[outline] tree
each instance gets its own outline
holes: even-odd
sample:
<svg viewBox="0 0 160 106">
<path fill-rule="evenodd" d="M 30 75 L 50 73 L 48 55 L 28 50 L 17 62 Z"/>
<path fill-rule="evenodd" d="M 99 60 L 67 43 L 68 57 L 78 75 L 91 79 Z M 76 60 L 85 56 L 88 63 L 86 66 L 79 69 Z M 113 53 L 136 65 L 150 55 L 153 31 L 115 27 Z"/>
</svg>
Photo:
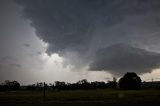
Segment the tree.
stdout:
<svg viewBox="0 0 160 106">
<path fill-rule="evenodd" d="M 139 76 L 138 77 L 136 73 L 132 72 L 128 72 L 119 80 L 119 84 L 120 88 L 127 89 L 140 89 L 141 87 L 141 78 Z"/>
<path fill-rule="evenodd" d="M 3 85 L 5 88 L 5 90 L 19 90 L 20 88 L 20 83 L 17 81 L 12 81 L 6 80 Z"/>
<path fill-rule="evenodd" d="M 114 76 L 113 78 L 113 81 L 108 81 L 107 86 L 109 88 L 117 88 L 117 80 Z"/>
<path fill-rule="evenodd" d="M 77 84 L 79 89 L 90 89 L 91 87 L 90 83 L 85 79 L 83 79 L 77 82 Z"/>
<path fill-rule="evenodd" d="M 55 88 L 59 90 L 65 90 L 66 88 L 66 83 L 62 81 L 63 82 L 59 81 L 55 81 Z"/>
<path fill-rule="evenodd" d="M 20 83 L 17 81 L 12 81 L 11 83 L 13 91 L 14 90 L 19 90 L 20 88 Z"/>
</svg>

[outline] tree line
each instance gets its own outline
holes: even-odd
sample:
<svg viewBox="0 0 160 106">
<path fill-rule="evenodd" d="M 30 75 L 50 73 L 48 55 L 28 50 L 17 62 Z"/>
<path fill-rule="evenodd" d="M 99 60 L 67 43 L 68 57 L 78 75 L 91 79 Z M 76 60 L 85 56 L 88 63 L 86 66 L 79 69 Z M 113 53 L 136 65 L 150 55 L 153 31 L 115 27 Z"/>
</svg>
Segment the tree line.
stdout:
<svg viewBox="0 0 160 106">
<path fill-rule="evenodd" d="M 117 86 L 117 82 L 115 81 L 108 81 L 108 83 L 101 81 L 89 82 L 85 79 L 82 79 L 75 83 L 68 83 L 61 81 L 56 81 L 52 84 L 45 84 L 45 88 L 47 89 L 56 90 L 75 90 L 82 89 L 86 90 L 93 89 L 101 89 L 112 88 L 116 88 Z M 39 83 L 27 86 L 27 89 L 30 90 L 38 90 L 43 89 L 43 85 L 44 86 L 42 82 L 40 83 Z"/>
<path fill-rule="evenodd" d="M 99 81 L 89 82 L 85 79 L 79 80 L 78 82 L 74 83 L 68 83 L 61 81 L 56 81 L 52 84 L 45 84 L 45 88 L 45 89 L 52 90 L 77 90 L 82 89 L 86 90 L 93 89 L 101 89 L 114 88 L 131 89 L 140 89 L 141 87 L 141 79 L 136 73 L 132 72 L 127 72 L 117 83 L 116 78 L 113 78 L 113 81 L 108 81 L 107 83 L 102 81 Z M 39 82 L 35 84 L 24 86 L 20 86 L 20 83 L 17 81 L 10 81 L 8 80 L 3 83 L 0 84 L 0 91 L 13 90 L 42 90 L 44 86 L 44 84 L 41 82 Z"/>
</svg>

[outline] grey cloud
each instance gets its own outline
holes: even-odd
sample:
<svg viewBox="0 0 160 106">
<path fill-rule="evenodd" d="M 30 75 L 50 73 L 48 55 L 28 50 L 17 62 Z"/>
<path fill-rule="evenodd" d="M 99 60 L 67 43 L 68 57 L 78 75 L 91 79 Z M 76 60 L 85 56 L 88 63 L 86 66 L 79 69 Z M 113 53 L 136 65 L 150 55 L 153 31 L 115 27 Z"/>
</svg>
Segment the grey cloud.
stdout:
<svg viewBox="0 0 160 106">
<path fill-rule="evenodd" d="M 17 68 L 21 68 L 23 66 L 21 64 L 11 63 L 13 64 L 8 64 L 8 66 L 13 68 L 13 67 Z"/>
<path fill-rule="evenodd" d="M 43 53 L 41 51 L 37 51 L 37 54 L 40 55 Z"/>
<path fill-rule="evenodd" d="M 30 44 L 26 43 L 25 42 L 24 46 L 27 47 L 27 48 L 31 46 Z"/>
<path fill-rule="evenodd" d="M 0 61 L 1 62 L 12 60 L 13 60 L 13 58 L 9 56 L 5 56 L 1 58 Z"/>
<path fill-rule="evenodd" d="M 100 1 L 94 0 L 87 0 L 83 1 L 75 0 L 64 0 L 60 1 L 56 0 L 45 0 L 47 1 L 39 0 L 33 0 L 35 1 L 27 0 L 20 0 L 25 6 L 24 13 L 25 17 L 29 18 L 32 22 L 32 25 L 36 28 L 37 32 L 37 35 L 44 41 L 48 43 L 49 43 L 48 52 L 49 53 L 58 52 L 63 53 L 63 51 L 67 50 L 71 50 L 81 52 L 85 52 L 89 47 L 90 42 L 91 42 L 94 37 L 94 31 L 98 29 L 98 30 L 102 28 L 106 30 L 110 27 L 121 22 L 125 19 L 126 16 L 130 16 L 146 14 L 147 11 L 153 10 L 157 7 L 153 4 L 156 2 L 160 3 L 157 1 L 153 2 L 146 1 L 146 2 L 138 0 L 122 0 L 118 1 L 110 0 L 98 0 Z M 103 33 L 107 34 L 111 34 L 104 38 L 115 39 L 117 33 L 113 34 L 112 34 L 105 32 Z M 124 32 L 119 33 L 123 33 L 119 35 L 124 35 Z M 152 4 L 154 7 L 151 8 Z"/>
<path fill-rule="evenodd" d="M 14 67 L 16 67 L 20 68 L 22 66 L 16 62 L 18 62 L 18 60 L 10 56 L 3 56 L 5 57 L 1 57 L 0 60 L 0 66 Z"/>
<path fill-rule="evenodd" d="M 18 60 L 10 56 L 5 56 L 0 58 L 0 63 L 5 64 L 3 63 L 8 63 L 17 61 Z"/>
<path fill-rule="evenodd" d="M 114 44 L 116 45 L 112 45 L 106 48 L 101 49 L 97 51 L 94 57 L 93 63 L 90 66 L 90 70 L 106 70 L 114 74 L 120 75 L 125 73 L 129 71 L 139 73 L 137 74 L 141 74 L 147 72 L 151 72 L 152 70 L 160 67 L 160 54 L 158 53 L 147 51 L 143 49 L 138 48 L 123 44 Z"/>
<path fill-rule="evenodd" d="M 16 0 L 19 4 L 24 6 L 23 12 L 23 16 L 30 20 L 31 20 L 31 24 L 36 30 L 37 36 L 44 41 L 48 43 L 47 54 L 57 53 L 66 58 L 67 62 L 72 64 L 76 66 L 80 66 L 89 65 L 91 61 L 96 64 L 100 57 L 95 58 L 96 53 L 102 48 L 106 48 L 111 45 L 119 43 L 124 43 L 132 45 L 137 45 L 142 49 L 150 46 L 155 47 L 154 51 L 158 50 L 160 46 L 159 41 L 160 37 L 152 33 L 159 31 L 160 27 L 160 1 L 158 0 L 44 0 Z M 151 70 L 153 67 L 149 65 L 147 69 Z M 139 55 L 135 54 L 136 59 L 140 58 Z M 138 71 L 145 72 L 142 67 L 142 70 L 137 69 Z M 153 61 L 149 61 L 153 64 L 156 63 Z M 117 70 L 121 66 L 117 66 Z M 126 54 L 130 51 L 125 51 Z M 147 56 L 143 58 L 148 59 Z M 157 39 L 151 39 L 155 37 Z"/>
</svg>

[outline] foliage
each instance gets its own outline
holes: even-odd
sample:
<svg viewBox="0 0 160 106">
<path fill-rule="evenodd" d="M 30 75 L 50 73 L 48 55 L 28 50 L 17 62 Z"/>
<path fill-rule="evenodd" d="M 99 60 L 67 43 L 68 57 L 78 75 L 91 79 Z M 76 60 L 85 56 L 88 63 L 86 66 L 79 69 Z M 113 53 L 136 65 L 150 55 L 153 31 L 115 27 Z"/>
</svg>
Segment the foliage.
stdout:
<svg viewBox="0 0 160 106">
<path fill-rule="evenodd" d="M 5 82 L 0 85 L 0 91 L 11 90 L 19 90 L 20 88 L 20 83 L 17 81 L 12 81 L 6 80 Z"/>
<path fill-rule="evenodd" d="M 128 72 L 119 80 L 119 84 L 120 88 L 127 89 L 140 89 L 141 87 L 141 78 L 139 76 L 138 77 L 136 73 L 132 72 Z"/>
<path fill-rule="evenodd" d="M 115 81 L 109 81 L 108 83 L 95 81 L 96 82 L 89 82 L 85 79 L 81 79 L 83 80 L 79 80 L 78 82 L 74 83 L 68 83 L 57 81 L 54 82 L 56 83 L 52 85 L 52 88 L 55 90 L 75 90 L 82 89 L 86 90 L 93 89 L 99 89 L 112 88 L 116 88 L 117 86 L 117 82 Z"/>
</svg>

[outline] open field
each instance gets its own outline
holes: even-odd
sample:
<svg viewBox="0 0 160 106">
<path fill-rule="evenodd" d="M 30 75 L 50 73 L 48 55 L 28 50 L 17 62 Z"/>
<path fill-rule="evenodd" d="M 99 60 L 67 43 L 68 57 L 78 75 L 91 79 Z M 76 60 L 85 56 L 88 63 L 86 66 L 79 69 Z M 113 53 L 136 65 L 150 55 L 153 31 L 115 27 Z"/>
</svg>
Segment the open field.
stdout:
<svg viewBox="0 0 160 106">
<path fill-rule="evenodd" d="M 111 90 L 107 89 L 109 90 L 87 90 L 67 91 L 47 91 L 46 94 L 46 106 L 160 106 L 160 90 L 141 90 L 137 91 L 133 90 L 128 91 L 120 90 Z M 0 106 L 43 106 L 43 92 L 41 91 L 12 91 L 8 92 L 0 92 Z"/>
</svg>

